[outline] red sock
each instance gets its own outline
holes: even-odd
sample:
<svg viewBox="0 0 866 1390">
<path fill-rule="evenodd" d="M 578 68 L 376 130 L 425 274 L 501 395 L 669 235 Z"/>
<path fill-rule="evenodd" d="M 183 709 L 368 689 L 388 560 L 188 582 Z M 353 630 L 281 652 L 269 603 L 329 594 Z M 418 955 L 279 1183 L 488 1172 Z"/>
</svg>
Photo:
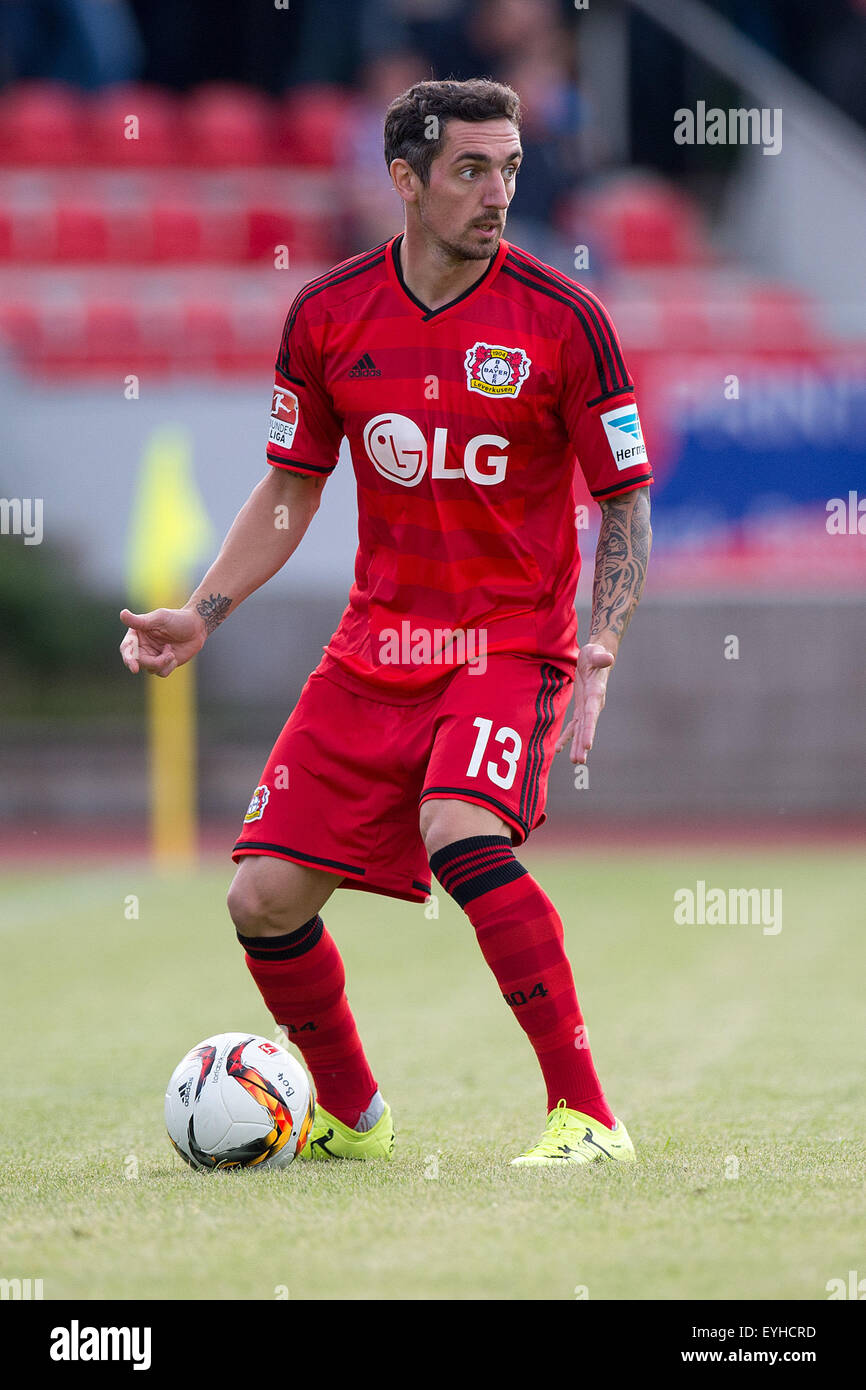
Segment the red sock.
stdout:
<svg viewBox="0 0 866 1390">
<path fill-rule="evenodd" d="M 571 967 L 564 950 L 562 922 L 551 900 L 515 857 L 509 839 L 502 836 L 475 836 L 453 843 L 436 852 L 430 859 L 431 870 L 467 914 L 477 934 L 479 944 L 505 998 L 536 1052 L 547 1088 L 549 1112 L 563 1097 L 568 1107 L 584 1112 L 609 1127 L 615 1122 L 595 1070 L 574 985 Z"/>
<path fill-rule="evenodd" d="M 314 1081 L 317 1101 L 343 1123 L 353 1128 L 378 1088 L 366 1059 L 345 992 L 345 973 L 339 951 L 318 914 L 296 931 L 277 937 L 246 937 L 236 933 L 246 952 L 245 961 L 267 1007 L 301 1052 Z"/>
</svg>

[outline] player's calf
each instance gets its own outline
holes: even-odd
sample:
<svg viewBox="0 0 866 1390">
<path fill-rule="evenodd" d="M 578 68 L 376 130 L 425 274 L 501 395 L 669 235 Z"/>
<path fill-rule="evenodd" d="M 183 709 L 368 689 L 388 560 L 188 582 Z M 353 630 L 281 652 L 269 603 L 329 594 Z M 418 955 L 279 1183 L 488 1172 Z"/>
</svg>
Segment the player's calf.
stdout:
<svg viewBox="0 0 866 1390">
<path fill-rule="evenodd" d="M 352 1131 L 365 1122 L 372 1128 L 380 1118 L 383 1104 L 364 1052 L 345 993 L 345 974 L 341 956 L 318 911 L 340 881 L 336 876 L 281 860 L 256 856 L 243 858 L 228 895 L 229 908 L 248 968 L 274 1020 L 301 1052 L 315 1084 L 317 1104 L 324 1114 Z"/>
<path fill-rule="evenodd" d="M 549 897 L 515 857 L 509 836 L 473 835 L 438 849 L 430 858 L 431 871 L 464 910 L 475 928 L 480 948 L 497 981 L 502 995 L 534 1047 L 548 1090 L 548 1111 L 555 1109 L 561 1096 L 568 1107 L 608 1126 L 614 1122 L 592 1060 L 568 958 L 565 952 L 561 919 Z"/>
</svg>

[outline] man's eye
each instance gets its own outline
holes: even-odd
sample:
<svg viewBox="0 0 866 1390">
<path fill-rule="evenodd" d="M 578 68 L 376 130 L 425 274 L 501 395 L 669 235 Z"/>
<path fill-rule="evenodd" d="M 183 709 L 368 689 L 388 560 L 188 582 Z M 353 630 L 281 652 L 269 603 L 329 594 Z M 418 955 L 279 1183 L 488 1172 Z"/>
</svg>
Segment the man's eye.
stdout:
<svg viewBox="0 0 866 1390">
<path fill-rule="evenodd" d="M 474 177 L 476 170 L 471 167 L 461 170 L 460 177 L 465 177 L 467 176 Z"/>
</svg>

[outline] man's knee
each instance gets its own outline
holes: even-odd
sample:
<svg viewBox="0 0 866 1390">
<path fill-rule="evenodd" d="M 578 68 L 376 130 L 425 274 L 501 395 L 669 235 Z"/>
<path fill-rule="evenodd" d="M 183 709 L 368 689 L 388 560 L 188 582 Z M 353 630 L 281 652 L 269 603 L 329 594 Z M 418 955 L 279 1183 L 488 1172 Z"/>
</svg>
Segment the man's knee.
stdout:
<svg viewBox="0 0 866 1390">
<path fill-rule="evenodd" d="M 269 856 L 248 856 L 242 859 L 228 892 L 227 901 L 229 912 L 237 930 L 245 936 L 279 935 L 296 930 L 318 913 L 340 881 L 336 876 Z"/>
<path fill-rule="evenodd" d="M 429 857 L 447 845 L 468 837 L 483 835 L 490 836 L 503 836 L 512 839 L 511 826 L 495 813 L 475 804 L 454 799 L 431 799 L 422 803 L 420 810 L 420 832 Z"/>
</svg>

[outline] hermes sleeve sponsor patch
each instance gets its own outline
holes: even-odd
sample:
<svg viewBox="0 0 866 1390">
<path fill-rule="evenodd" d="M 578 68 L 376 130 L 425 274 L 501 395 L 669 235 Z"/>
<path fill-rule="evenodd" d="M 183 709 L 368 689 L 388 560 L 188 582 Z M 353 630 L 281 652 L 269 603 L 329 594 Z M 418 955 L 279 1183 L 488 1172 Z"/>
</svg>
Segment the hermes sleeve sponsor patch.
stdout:
<svg viewBox="0 0 866 1390">
<path fill-rule="evenodd" d="M 600 416 L 617 469 L 621 471 L 646 462 L 647 452 L 643 437 L 637 407 L 634 403 L 608 411 Z"/>
</svg>

